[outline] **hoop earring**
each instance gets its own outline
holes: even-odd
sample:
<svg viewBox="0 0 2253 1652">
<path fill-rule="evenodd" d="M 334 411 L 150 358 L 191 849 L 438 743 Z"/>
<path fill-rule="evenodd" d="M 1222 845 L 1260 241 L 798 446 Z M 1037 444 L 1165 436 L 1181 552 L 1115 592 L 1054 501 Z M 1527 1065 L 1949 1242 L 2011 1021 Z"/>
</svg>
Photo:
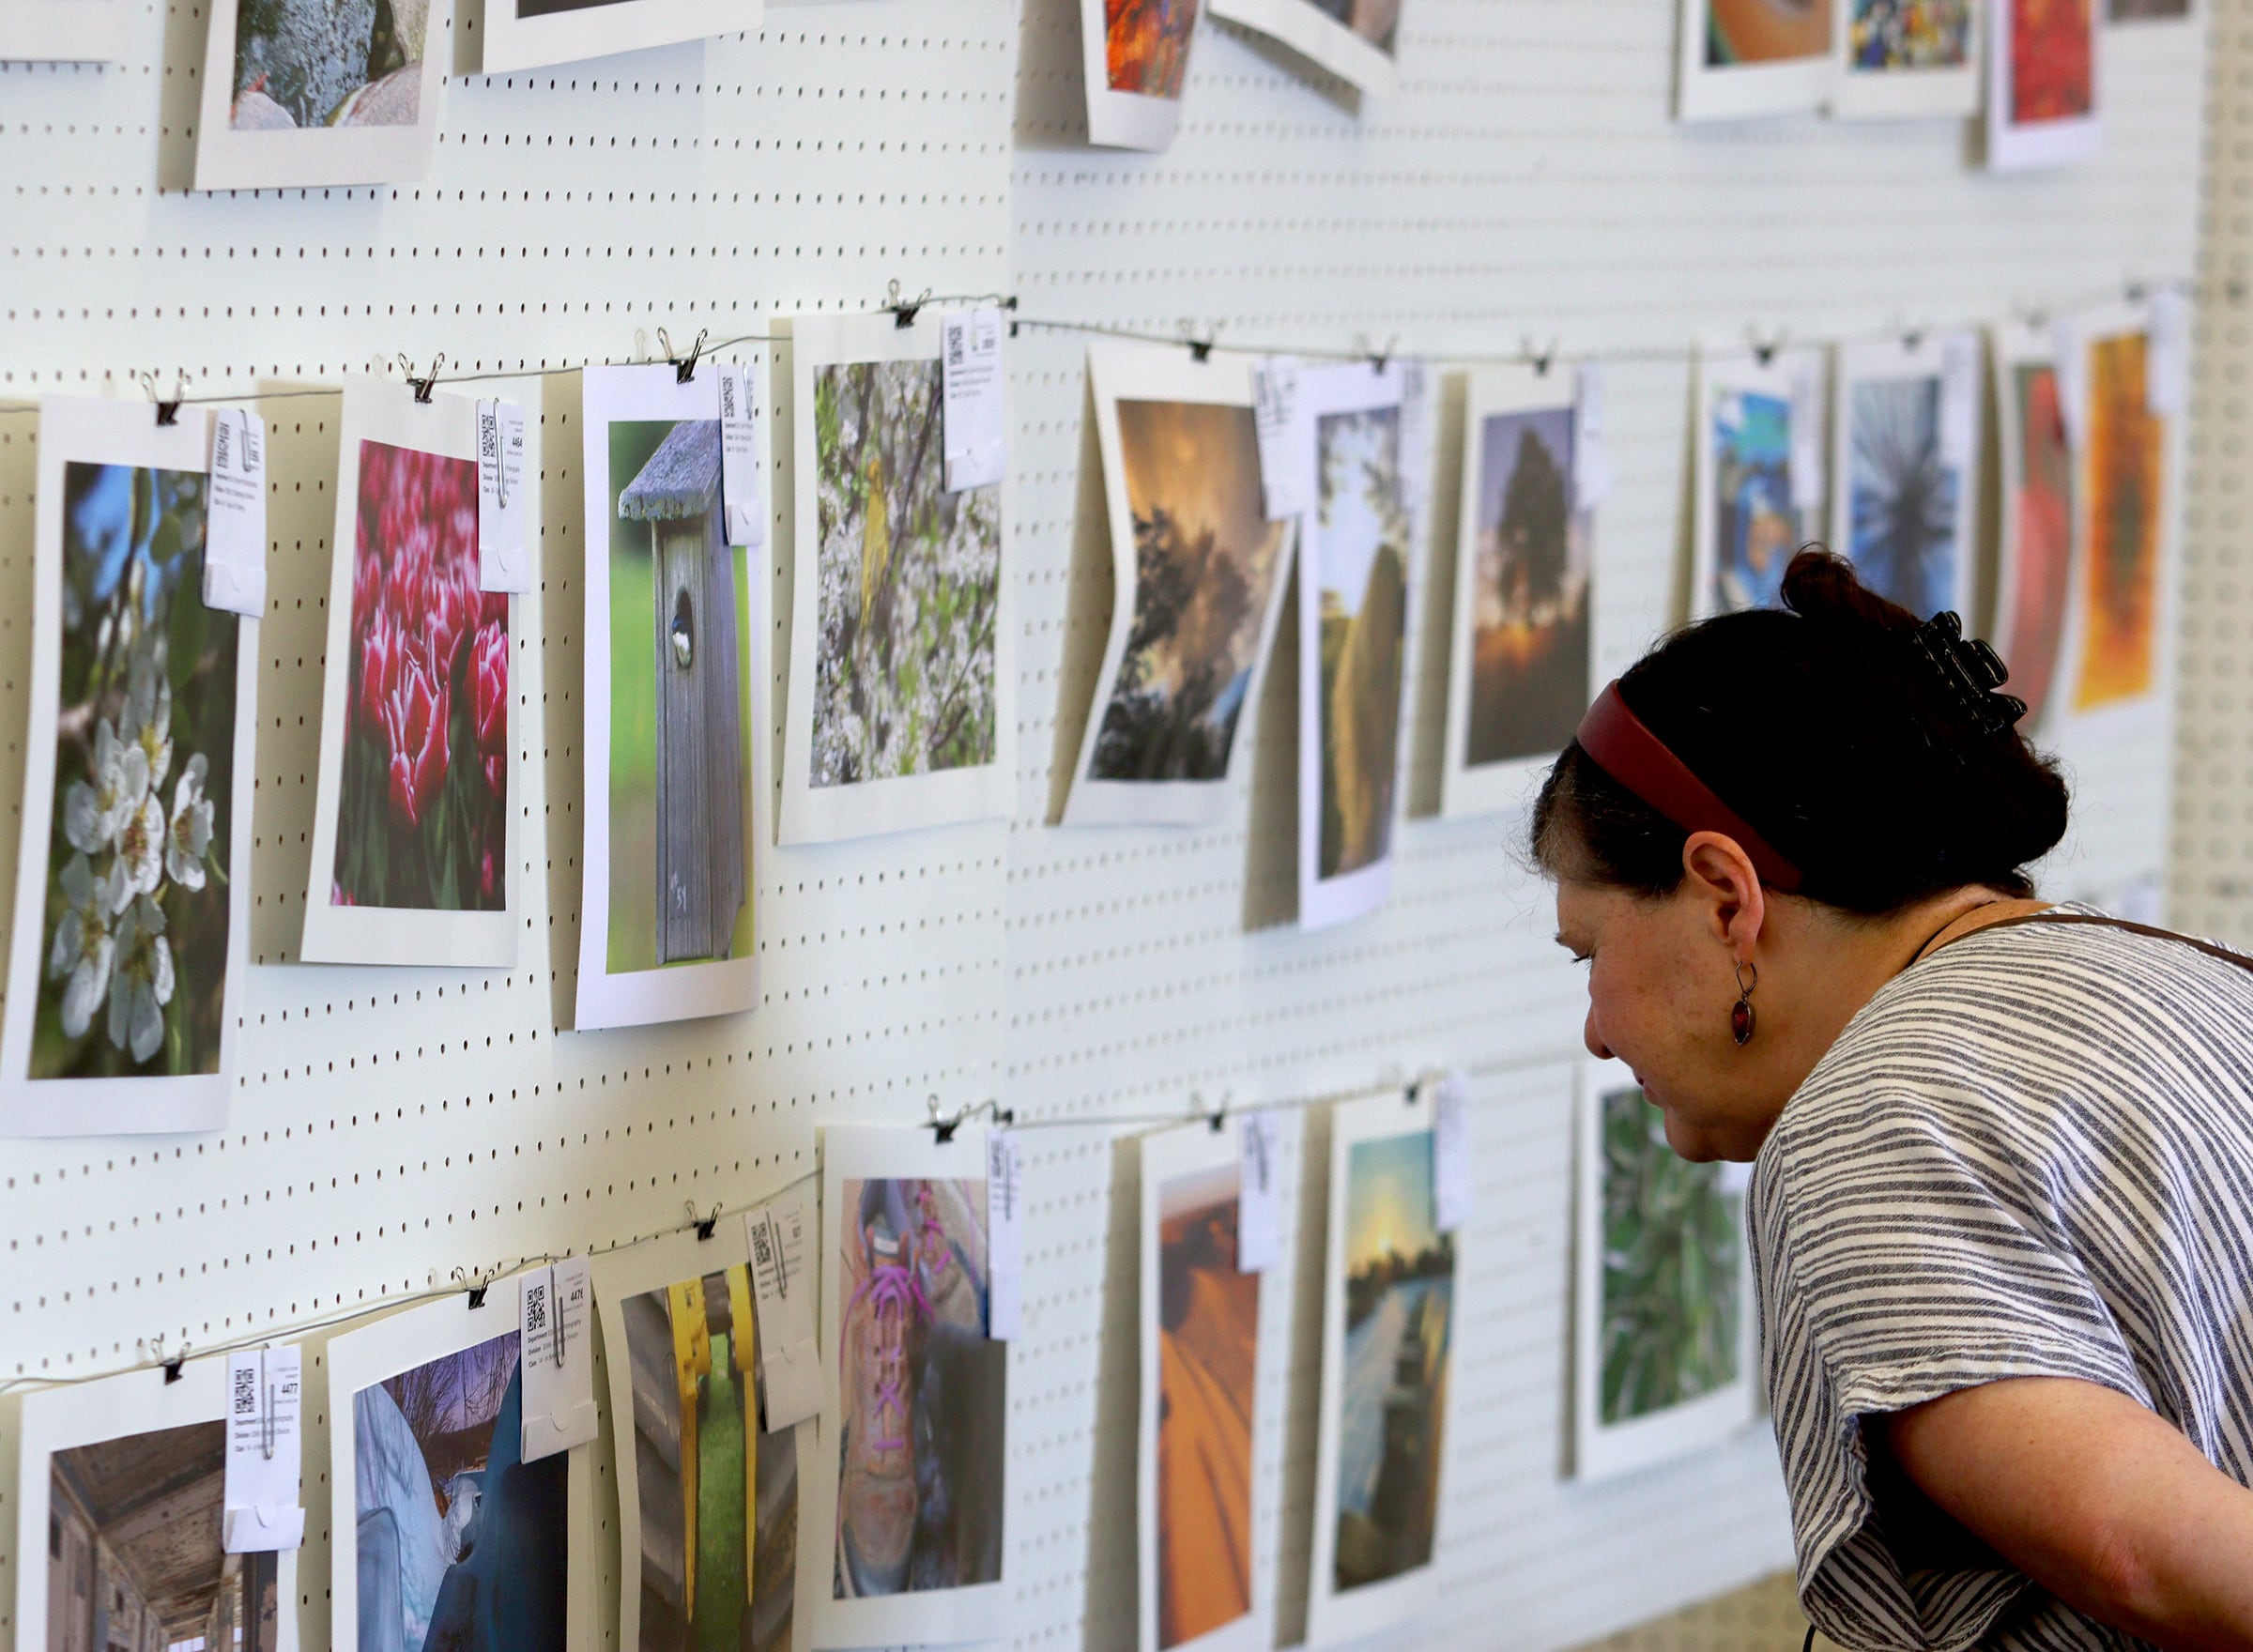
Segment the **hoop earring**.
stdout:
<svg viewBox="0 0 2253 1652">
<path fill-rule="evenodd" d="M 1736 1045 L 1741 1047 L 1749 1043 L 1755 1030 L 1756 1017 L 1750 998 L 1757 983 L 1757 968 L 1748 962 L 1736 965 L 1735 973 L 1740 995 L 1731 1008 L 1731 1029 Z M 1746 980 L 1748 970 L 1752 979 Z"/>
</svg>

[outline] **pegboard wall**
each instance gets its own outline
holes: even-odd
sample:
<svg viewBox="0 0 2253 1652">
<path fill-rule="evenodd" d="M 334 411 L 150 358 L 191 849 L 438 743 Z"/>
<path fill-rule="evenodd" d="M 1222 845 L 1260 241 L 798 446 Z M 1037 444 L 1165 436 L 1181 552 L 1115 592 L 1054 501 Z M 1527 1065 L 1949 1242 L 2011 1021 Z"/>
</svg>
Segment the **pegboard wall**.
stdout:
<svg viewBox="0 0 2253 1652">
<path fill-rule="evenodd" d="M 1246 35 L 1201 24 L 1182 132 L 1167 156 L 1093 153 L 1082 145 L 1074 0 L 851 0 L 774 11 L 760 32 L 512 77 L 449 79 L 432 180 L 418 188 L 186 194 L 205 20 L 191 5 L 147 5 L 120 67 L 0 68 L 0 402 L 178 368 L 198 390 L 314 388 L 396 354 L 490 373 L 536 408 L 543 579 L 514 626 L 525 944 L 513 971 L 364 971 L 294 962 L 309 851 L 339 404 L 321 394 L 271 403 L 271 610 L 261 625 L 252 955 L 238 1091 L 226 1131 L 203 1138 L 0 1142 L 0 1376 L 94 1372 L 132 1362 L 140 1337 L 199 1344 L 402 1297 L 459 1268 L 644 1235 L 810 1170 L 820 1124 L 920 1120 L 929 1094 L 1056 1122 L 1343 1092 L 1443 1063 L 1475 1069 L 1480 1212 L 1464 1241 L 1465 1314 L 1443 1529 L 1443 1600 L 1419 1644 L 1544 1649 L 1581 1641 L 1788 1562 L 1782 1489 L 1764 1436 L 1600 1490 L 1558 1484 L 1566 1350 L 1569 1059 L 1578 1050 L 1580 982 L 1549 942 L 1545 893 L 1513 857 L 1511 821 L 1409 822 L 1390 907 L 1331 933 L 1246 932 L 1257 842 L 1290 824 L 1291 628 L 1261 711 L 1255 765 L 1215 829 L 1059 832 L 1047 819 L 1070 641 L 1101 633 L 1110 601 L 1081 340 L 1031 328 L 1014 344 L 1010 553 L 1019 603 L 1019 795 L 1014 821 L 766 854 L 759 893 L 764 1001 L 752 1016 L 632 1032 L 554 1033 L 577 948 L 582 620 L 577 379 L 541 368 L 761 329 L 770 315 L 868 308 L 886 289 L 1019 293 L 1025 314 L 1157 329 L 1218 321 L 1223 342 L 1451 350 L 1668 348 L 1759 327 L 1794 336 L 2002 316 L 2191 272 L 2198 222 L 2205 23 L 2112 33 L 2102 158 L 2062 173 L 1997 178 L 1971 169 L 1957 124 L 1677 128 L 1668 121 L 1672 0 L 1411 0 L 1401 29 L 1402 92 L 1367 109 Z M 1128 1647 L 1132 1626 L 1132 1180 L 1111 1128 L 1092 1124 L 1031 1136 L 1025 1333 L 1012 1350 L 1009 1558 L 1018 1647 Z M 1628 663 L 1680 601 L 1689 369 L 1677 359 L 1613 368 L 1607 412 L 1618 487 L 1600 519 L 1599 618 L 1606 672 Z M 2150 742 L 2072 752 L 2082 819 L 2048 880 L 2061 893 L 2111 892 L 2163 866 L 2169 755 Z M 0 412 L 0 860 L 13 867 L 26 689 L 35 421 Z M 1260 1443 L 1265 1610 L 1304 1572 L 1312 1349 L 1303 1320 L 1264 1348 Z M 308 1438 L 304 1644 L 327 1644 L 327 1440 Z M 1415 762 L 1426 768 L 1439 725 L 1445 601 L 1415 611 Z M 606 1646 L 617 1611 L 607 1436 L 596 1448 Z M 13 1531 L 11 1436 L 0 1427 L 0 1535 Z M 1445 423 L 1434 528 L 1453 527 Z M 12 1559 L 0 1537 L 0 1618 L 13 1610 Z M 2242 32 L 2249 0 L 2199 0 Z"/>
</svg>

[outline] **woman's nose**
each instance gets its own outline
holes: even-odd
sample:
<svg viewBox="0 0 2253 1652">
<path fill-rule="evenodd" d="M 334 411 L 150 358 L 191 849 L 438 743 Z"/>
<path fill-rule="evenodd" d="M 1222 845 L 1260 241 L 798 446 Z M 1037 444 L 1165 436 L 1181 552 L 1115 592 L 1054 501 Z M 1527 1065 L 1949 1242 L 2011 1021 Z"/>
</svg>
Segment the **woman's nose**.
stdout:
<svg viewBox="0 0 2253 1652">
<path fill-rule="evenodd" d="M 1592 1005 L 1587 1014 L 1584 1026 L 1584 1044 L 1590 1053 L 1599 1059 L 1612 1059 L 1613 1052 L 1604 1041 L 1596 1021 Z"/>
</svg>

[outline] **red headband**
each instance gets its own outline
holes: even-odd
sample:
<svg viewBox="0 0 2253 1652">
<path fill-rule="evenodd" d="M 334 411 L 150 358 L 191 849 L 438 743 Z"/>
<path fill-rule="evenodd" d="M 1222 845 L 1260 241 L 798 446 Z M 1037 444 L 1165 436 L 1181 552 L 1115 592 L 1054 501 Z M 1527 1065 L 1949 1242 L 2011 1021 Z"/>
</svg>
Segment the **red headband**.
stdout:
<svg viewBox="0 0 2253 1652">
<path fill-rule="evenodd" d="M 1784 893 L 1799 889 L 1801 873 L 1702 781 L 1646 727 L 1618 694 L 1616 681 L 1602 691 L 1582 720 L 1575 738 L 1583 750 L 1608 775 L 1684 832 L 1713 831 L 1735 838 L 1765 884 Z"/>
</svg>

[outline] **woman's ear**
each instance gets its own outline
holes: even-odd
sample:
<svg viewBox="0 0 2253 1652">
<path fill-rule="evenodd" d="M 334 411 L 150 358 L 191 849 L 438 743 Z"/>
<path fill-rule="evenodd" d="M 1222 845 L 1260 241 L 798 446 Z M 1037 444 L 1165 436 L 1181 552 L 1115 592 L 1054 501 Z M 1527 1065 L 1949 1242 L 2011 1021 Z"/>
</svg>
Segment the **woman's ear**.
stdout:
<svg viewBox="0 0 2253 1652">
<path fill-rule="evenodd" d="M 1683 847 L 1684 891 L 1703 908 L 1704 927 L 1716 940 L 1726 943 L 1737 962 L 1750 962 L 1765 920 L 1765 893 L 1756 870 L 1738 840 L 1719 832 L 1702 831 L 1690 834 Z"/>
</svg>

